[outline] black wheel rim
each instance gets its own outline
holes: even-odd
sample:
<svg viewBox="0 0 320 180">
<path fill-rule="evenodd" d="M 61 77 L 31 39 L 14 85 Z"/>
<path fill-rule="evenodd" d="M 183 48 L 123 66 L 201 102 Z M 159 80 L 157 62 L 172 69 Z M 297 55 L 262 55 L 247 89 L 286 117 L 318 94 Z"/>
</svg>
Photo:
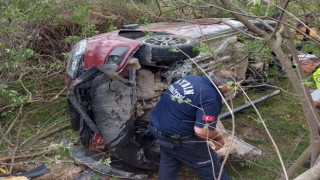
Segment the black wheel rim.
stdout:
<svg viewBox="0 0 320 180">
<path fill-rule="evenodd" d="M 186 44 L 190 42 L 190 40 L 181 37 L 169 36 L 153 36 L 144 40 L 144 43 L 149 44 L 163 46 L 171 46 L 183 44 Z"/>
</svg>

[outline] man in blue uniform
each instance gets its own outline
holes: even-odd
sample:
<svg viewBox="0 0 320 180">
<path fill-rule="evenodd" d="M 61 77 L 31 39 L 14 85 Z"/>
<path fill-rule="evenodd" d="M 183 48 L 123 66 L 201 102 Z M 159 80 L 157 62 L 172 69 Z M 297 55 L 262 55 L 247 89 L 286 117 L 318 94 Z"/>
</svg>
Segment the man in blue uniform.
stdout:
<svg viewBox="0 0 320 180">
<path fill-rule="evenodd" d="M 150 130 L 153 135 L 157 138 L 157 141 L 160 145 L 160 163 L 158 179 L 163 180 L 172 180 L 177 179 L 178 174 L 181 163 L 183 163 L 190 167 L 203 179 L 213 180 L 218 178 L 220 170 L 220 162 L 214 150 L 208 146 L 207 141 L 212 141 L 215 146 L 215 150 L 219 149 L 224 145 L 224 141 L 215 129 L 218 116 L 221 110 L 222 104 L 222 99 L 219 92 L 224 93 L 227 91 L 226 86 L 228 82 L 234 82 L 235 78 L 235 74 L 228 71 L 221 71 L 217 70 L 209 74 L 210 79 L 206 76 L 188 76 L 181 79 L 168 87 L 153 110 L 151 115 Z M 229 178 L 225 171 L 222 171 L 221 179 L 225 180 Z M 216 87 L 220 88 L 218 91 Z"/>
</svg>

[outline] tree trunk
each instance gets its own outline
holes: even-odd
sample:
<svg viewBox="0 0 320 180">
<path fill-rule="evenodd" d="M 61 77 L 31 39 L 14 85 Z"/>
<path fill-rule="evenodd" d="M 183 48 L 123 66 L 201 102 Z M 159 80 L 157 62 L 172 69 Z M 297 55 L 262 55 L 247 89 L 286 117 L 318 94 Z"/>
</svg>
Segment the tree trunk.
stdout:
<svg viewBox="0 0 320 180">
<path fill-rule="evenodd" d="M 318 132 L 319 126 L 319 115 L 315 107 L 311 97 L 309 88 L 305 86 L 301 83 L 302 77 L 305 75 L 301 75 L 299 79 L 301 80 L 299 81 L 291 81 L 294 86 L 295 86 L 295 90 L 299 96 L 299 99 L 303 109 L 309 128 L 310 132 L 311 150 L 311 160 L 312 164 L 314 164 L 318 157 L 320 152 L 320 147 L 319 130 Z M 300 61 L 298 60 L 297 51 L 294 46 L 294 40 L 288 26 L 285 26 L 284 29 L 286 33 L 286 34 L 289 38 L 289 44 L 288 44 L 290 52 L 294 58 L 296 62 Z M 287 19 L 287 15 L 284 11 L 283 14 L 283 18 L 282 20 L 286 23 L 288 23 Z M 299 63 L 295 63 L 297 64 L 298 73 L 301 74 L 302 70 Z M 281 0 L 281 4 L 284 9 L 287 3 L 286 0 Z M 292 71 L 293 71 L 293 67 L 285 67 Z M 297 76 L 295 72 L 293 73 Z"/>
<path fill-rule="evenodd" d="M 288 177 L 289 179 L 293 179 L 292 178 L 295 174 L 299 168 L 301 168 L 304 162 L 307 161 L 310 156 L 310 151 L 311 153 L 312 146 L 310 145 L 300 156 L 297 160 L 294 161 L 294 162 L 287 171 Z M 285 179 L 283 172 L 280 176 L 279 180 L 281 180 Z"/>
<path fill-rule="evenodd" d="M 313 166 L 313 167 L 306 171 L 302 174 L 295 178 L 294 180 L 315 180 L 319 179 L 320 175 L 320 163 L 317 164 Z"/>
</svg>

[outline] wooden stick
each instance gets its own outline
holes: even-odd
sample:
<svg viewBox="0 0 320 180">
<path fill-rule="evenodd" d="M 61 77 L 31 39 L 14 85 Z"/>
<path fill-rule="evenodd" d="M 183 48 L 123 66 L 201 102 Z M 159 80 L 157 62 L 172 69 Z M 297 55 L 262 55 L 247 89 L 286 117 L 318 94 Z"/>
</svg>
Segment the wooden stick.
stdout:
<svg viewBox="0 0 320 180">
<path fill-rule="evenodd" d="M 38 136 L 35 136 L 34 139 L 31 140 L 28 146 L 30 146 L 34 144 L 41 139 L 45 138 L 53 134 L 62 130 L 70 127 L 72 125 L 68 124 L 64 124 L 66 125 L 63 125 L 60 127 L 47 131 L 43 132 L 43 131 L 40 133 L 38 133 Z"/>
<path fill-rule="evenodd" d="M 306 160 L 310 157 L 311 153 L 311 147 L 312 149 L 311 144 L 300 156 L 297 160 L 295 160 L 293 164 L 288 168 L 287 173 L 289 178 L 292 178 L 293 176 Z M 285 179 L 284 174 L 281 174 L 280 180 Z"/>
<path fill-rule="evenodd" d="M 26 158 L 39 156 L 44 155 L 53 154 L 53 151 L 51 150 L 45 150 L 47 151 L 43 151 L 38 153 L 31 154 L 21 155 L 17 155 L 13 158 L 17 159 L 21 159 Z M 4 158 L 0 158 L 0 162 L 1 161 L 0 164 L 2 164 L 1 162 L 5 162 L 11 159 L 11 157 L 8 157 Z"/>
</svg>

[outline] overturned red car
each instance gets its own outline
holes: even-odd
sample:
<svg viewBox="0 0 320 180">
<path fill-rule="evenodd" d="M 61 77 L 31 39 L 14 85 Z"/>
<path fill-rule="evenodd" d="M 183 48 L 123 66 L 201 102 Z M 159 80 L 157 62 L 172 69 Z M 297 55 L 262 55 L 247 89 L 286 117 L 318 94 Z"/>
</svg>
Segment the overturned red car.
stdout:
<svg viewBox="0 0 320 180">
<path fill-rule="evenodd" d="M 228 49 L 239 50 L 241 46 L 237 40 L 238 30 L 245 30 L 245 26 L 238 21 L 230 19 L 208 19 L 200 20 L 165 23 L 158 23 L 141 26 L 135 24 L 124 26 L 120 30 L 99 35 L 82 40 L 73 47 L 67 66 L 67 74 L 68 100 L 71 117 L 71 123 L 74 130 L 79 131 L 81 143 L 88 149 L 97 149 L 107 154 L 111 157 L 119 159 L 124 162 L 143 169 L 156 169 L 159 162 L 159 148 L 154 139 L 148 132 L 149 115 L 164 90 L 172 83 L 182 77 L 195 72 L 193 66 L 195 62 L 201 64 L 201 68 L 208 70 L 214 68 L 216 64 L 224 62 L 233 64 L 237 58 L 233 52 L 225 51 Z M 241 76 L 245 79 L 248 66 L 248 59 L 233 66 Z M 204 42 L 215 52 L 215 58 L 209 53 L 200 53 L 200 42 Z"/>
</svg>

